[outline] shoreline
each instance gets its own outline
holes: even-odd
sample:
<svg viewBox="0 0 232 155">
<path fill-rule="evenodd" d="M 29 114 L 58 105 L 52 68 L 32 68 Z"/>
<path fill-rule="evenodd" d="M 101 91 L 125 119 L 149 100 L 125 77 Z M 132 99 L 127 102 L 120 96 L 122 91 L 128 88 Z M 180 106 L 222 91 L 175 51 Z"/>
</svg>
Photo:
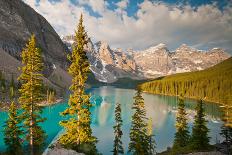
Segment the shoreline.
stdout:
<svg viewBox="0 0 232 155">
<path fill-rule="evenodd" d="M 63 103 L 64 99 L 63 98 L 60 98 L 56 99 L 54 102 L 50 103 L 46 102 L 48 101 L 44 101 L 38 104 L 37 105 L 41 107 L 51 106 L 54 105 L 58 104 Z M 6 103 L 2 106 L 0 108 L 0 112 L 7 112 L 9 108 L 10 103 L 6 102 L 8 103 Z M 16 104 L 17 108 L 21 108 L 20 107 L 18 103 Z"/>
<path fill-rule="evenodd" d="M 146 91 L 141 91 L 144 93 L 155 95 L 168 96 L 173 97 L 177 97 L 180 95 L 175 95 L 165 94 L 157 93 L 153 93 Z M 206 102 L 210 104 L 215 104 L 221 106 L 219 105 L 224 105 L 224 103 L 222 103 L 215 101 L 204 99 L 202 97 L 202 101 Z M 199 98 L 195 97 L 185 97 L 184 95 L 184 98 L 191 100 L 197 101 Z"/>
<path fill-rule="evenodd" d="M 53 102 L 49 103 L 46 101 L 44 101 L 38 104 L 38 106 L 43 107 L 54 105 L 62 103 L 64 100 L 63 98 L 59 98 L 57 99 Z"/>
</svg>

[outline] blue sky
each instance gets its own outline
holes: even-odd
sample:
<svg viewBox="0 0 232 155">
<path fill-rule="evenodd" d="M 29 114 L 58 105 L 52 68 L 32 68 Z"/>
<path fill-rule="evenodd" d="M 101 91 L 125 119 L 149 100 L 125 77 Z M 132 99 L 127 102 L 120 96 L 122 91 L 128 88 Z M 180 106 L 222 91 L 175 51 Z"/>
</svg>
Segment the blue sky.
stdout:
<svg viewBox="0 0 232 155">
<path fill-rule="evenodd" d="M 174 50 L 182 44 L 187 44 L 195 48 L 206 50 L 216 47 L 221 47 L 232 53 L 232 0 L 162 0 L 164 1 L 158 0 L 23 0 L 47 19 L 61 37 L 66 35 L 73 34 L 80 14 L 83 13 L 85 25 L 89 35 L 94 42 L 101 40 L 108 42 L 113 48 L 121 48 L 126 49 L 131 48 L 137 50 L 141 50 L 164 42 L 170 50 Z"/>
<path fill-rule="evenodd" d="M 149 1 L 160 3 L 165 3 L 169 5 L 184 5 L 188 4 L 194 7 L 198 7 L 199 6 L 208 4 L 212 4 L 216 3 L 217 6 L 221 9 L 222 9 L 230 3 L 232 2 L 229 0 L 151 0 Z M 138 4 L 139 4 L 145 1 L 143 0 L 128 0 L 129 4 L 125 10 L 127 11 L 128 16 L 134 16 L 139 8 Z M 122 0 L 105 0 L 106 3 L 108 3 L 107 9 L 108 8 L 112 10 L 117 9 L 117 7 L 118 6 L 114 5 Z M 84 5 L 85 9 L 89 11 L 91 14 L 92 15 L 97 17 L 100 15 L 95 12 L 87 5 Z M 79 0 L 68 0 L 71 2 L 76 5 L 78 5 Z M 62 0 L 48 0 L 51 2 L 59 2 Z M 35 0 L 38 2 L 41 0 Z"/>
</svg>

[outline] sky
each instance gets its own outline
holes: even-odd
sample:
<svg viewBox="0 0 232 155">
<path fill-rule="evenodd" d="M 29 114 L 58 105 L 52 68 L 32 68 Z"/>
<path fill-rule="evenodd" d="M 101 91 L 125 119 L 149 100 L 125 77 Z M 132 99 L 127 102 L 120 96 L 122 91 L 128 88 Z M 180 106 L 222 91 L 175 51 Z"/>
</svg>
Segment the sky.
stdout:
<svg viewBox="0 0 232 155">
<path fill-rule="evenodd" d="M 84 17 L 84 24 L 89 37 L 91 37 L 93 42 L 102 41 L 107 41 L 112 48 L 121 48 L 125 50 L 131 48 L 135 50 L 142 50 L 160 43 L 166 44 L 170 51 L 177 49 L 182 44 L 186 44 L 194 48 L 205 50 L 211 49 L 215 47 L 219 47 L 224 49 L 232 54 L 232 0 L 149 0 L 22 0 L 28 4 L 47 19 L 61 37 L 64 36 L 74 34 L 81 12 Z"/>
</svg>

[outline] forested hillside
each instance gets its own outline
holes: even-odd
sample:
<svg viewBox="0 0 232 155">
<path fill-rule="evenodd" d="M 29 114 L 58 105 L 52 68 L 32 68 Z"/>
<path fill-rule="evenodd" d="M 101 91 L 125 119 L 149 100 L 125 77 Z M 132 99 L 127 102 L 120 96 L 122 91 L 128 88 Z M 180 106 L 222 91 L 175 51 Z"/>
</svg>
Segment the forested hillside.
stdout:
<svg viewBox="0 0 232 155">
<path fill-rule="evenodd" d="M 151 81 L 140 85 L 141 89 L 145 92 L 157 94 L 172 95 L 179 95 L 182 93 L 185 97 L 189 98 L 200 99 L 211 102 L 215 102 L 224 104 L 228 104 L 232 97 L 232 57 L 206 70 L 187 73 L 182 73 L 168 76 Z"/>
</svg>

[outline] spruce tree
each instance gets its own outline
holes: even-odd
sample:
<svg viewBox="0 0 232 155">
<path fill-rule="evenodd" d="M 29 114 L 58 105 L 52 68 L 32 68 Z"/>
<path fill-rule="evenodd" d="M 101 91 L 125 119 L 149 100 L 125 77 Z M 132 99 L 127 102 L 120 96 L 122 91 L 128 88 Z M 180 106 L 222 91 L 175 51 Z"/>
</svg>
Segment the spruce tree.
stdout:
<svg viewBox="0 0 232 155">
<path fill-rule="evenodd" d="M 0 89 L 1 93 L 1 99 L 2 103 L 5 103 L 6 95 L 6 81 L 2 73 L 0 84 L 0 87 L 1 91 Z"/>
<path fill-rule="evenodd" d="M 183 147 L 184 147 L 188 144 L 190 137 L 188 129 L 187 122 L 185 107 L 184 99 L 182 95 L 180 95 L 178 99 L 178 112 L 176 118 L 176 122 L 175 127 L 176 125 L 176 131 L 174 140 L 173 149 L 177 149 Z"/>
<path fill-rule="evenodd" d="M 36 42 L 35 35 L 32 35 L 28 43 L 24 49 L 23 49 L 21 57 L 22 57 L 22 62 L 23 66 L 21 68 L 21 72 L 22 72 L 18 79 L 21 81 L 22 85 L 20 89 L 19 90 L 20 94 L 19 101 L 23 110 L 22 115 L 24 127 L 26 135 L 25 135 L 30 147 L 30 154 L 34 154 L 40 151 L 42 144 L 44 144 L 45 136 L 46 138 L 45 133 L 41 127 L 40 128 L 39 123 L 43 122 L 45 119 L 41 117 L 42 109 L 37 104 L 43 100 L 43 96 L 41 90 L 42 83 L 42 79 L 43 75 L 42 76 L 43 65 L 42 60 L 41 53 L 40 49 L 36 47 Z"/>
<path fill-rule="evenodd" d="M 10 99 L 13 100 L 15 96 L 15 89 L 16 91 L 15 86 L 14 80 L 13 73 L 11 79 L 10 83 L 10 87 L 9 90 L 10 88 L 9 93 Z"/>
<path fill-rule="evenodd" d="M 221 128 L 221 133 L 220 133 L 225 140 L 226 143 L 231 144 L 232 144 L 232 128 L 228 126 L 223 125 Z"/>
<path fill-rule="evenodd" d="M 4 136 L 4 141 L 7 147 L 7 153 L 11 155 L 19 155 L 23 154 L 22 143 L 22 139 L 23 130 L 20 128 L 23 128 L 19 125 L 21 122 L 21 120 L 17 111 L 17 109 L 15 104 L 12 100 L 12 102 L 9 108 L 8 114 L 8 118 L 6 122 L 5 123 L 4 128 L 4 132 L 5 138 Z"/>
<path fill-rule="evenodd" d="M 221 128 L 221 133 L 220 133 L 223 138 L 224 138 L 224 142 L 226 143 L 227 148 L 227 152 L 232 152 L 232 148 L 229 146 L 232 146 L 232 128 L 230 126 L 226 126 L 224 124 Z"/>
<path fill-rule="evenodd" d="M 221 106 L 220 106 L 222 109 L 224 113 L 223 118 L 222 118 L 224 122 L 224 126 L 229 127 L 231 127 L 232 129 L 232 95 L 224 95 L 222 99 L 222 102 L 225 103 Z"/>
<path fill-rule="evenodd" d="M 209 144 L 209 139 L 208 134 L 209 130 L 206 125 L 207 122 L 204 117 L 205 117 L 204 108 L 203 109 L 203 104 L 202 100 L 199 100 L 197 103 L 196 109 L 195 109 L 197 113 L 194 119 L 194 122 L 192 130 L 191 145 L 193 150 L 201 151 L 202 150 L 206 150 L 208 149 L 210 145 Z"/>
<path fill-rule="evenodd" d="M 87 43 L 87 34 L 84 28 L 83 23 L 83 16 L 81 15 L 77 29 L 75 33 L 75 38 L 74 36 L 75 41 L 72 48 L 72 54 L 68 55 L 68 59 L 72 62 L 68 70 L 69 74 L 71 74 L 72 78 L 72 84 L 70 88 L 71 94 L 68 102 L 69 106 L 61 115 L 67 116 L 66 115 L 70 117 L 70 119 L 59 122 L 64 127 L 65 131 L 64 134 L 60 137 L 59 142 L 66 147 L 74 149 L 80 152 L 85 152 L 86 154 L 90 153 L 94 153 L 96 150 L 95 146 L 96 142 L 96 138 L 92 134 L 92 130 L 90 125 L 91 121 L 91 116 L 90 109 L 91 105 L 89 100 L 90 96 L 85 93 L 85 84 L 88 77 L 88 73 L 90 72 L 88 59 L 84 47 Z M 88 150 L 82 150 L 87 145 L 92 148 Z"/>
<path fill-rule="evenodd" d="M 131 125 L 130 134 L 129 152 L 136 155 L 144 154 L 145 155 L 149 154 L 149 138 L 147 134 L 147 123 L 146 112 L 145 107 L 144 100 L 141 94 L 141 91 L 138 89 L 134 98 L 135 101 L 134 102 L 132 108 L 135 111 L 132 117 L 132 121 Z"/>
<path fill-rule="evenodd" d="M 148 121 L 147 132 L 149 143 L 149 149 L 148 147 L 149 151 L 149 155 L 154 155 L 156 153 L 155 148 L 156 143 L 153 137 L 154 137 L 153 132 L 152 122 L 152 118 L 151 117 Z"/>
<path fill-rule="evenodd" d="M 221 107 L 224 113 L 224 115 L 222 119 L 224 122 L 223 126 L 221 128 L 221 133 L 220 133 L 223 138 L 225 139 L 224 142 L 226 143 L 228 152 L 232 151 L 230 147 L 232 144 L 232 105 L 231 107 L 232 100 L 231 96 L 227 95 L 229 96 L 224 96 L 224 98 L 223 99 L 225 104 L 222 106 Z"/>
<path fill-rule="evenodd" d="M 112 151 L 114 155 L 123 154 L 124 154 L 123 144 L 122 143 L 121 138 L 123 134 L 122 129 L 121 131 L 122 121 L 123 123 L 121 116 L 121 104 L 119 103 L 117 103 L 115 109 L 115 124 L 113 128 L 114 128 L 114 133 L 115 137 L 114 142 L 114 147 L 113 151 Z"/>
</svg>

